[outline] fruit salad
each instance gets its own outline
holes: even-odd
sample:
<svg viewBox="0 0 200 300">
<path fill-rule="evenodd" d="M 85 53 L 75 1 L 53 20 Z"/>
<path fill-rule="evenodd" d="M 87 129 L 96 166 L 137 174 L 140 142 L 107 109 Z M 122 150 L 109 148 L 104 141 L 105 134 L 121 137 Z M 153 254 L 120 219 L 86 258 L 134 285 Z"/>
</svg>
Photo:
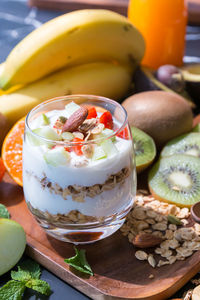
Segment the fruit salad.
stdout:
<svg viewBox="0 0 200 300">
<path fill-rule="evenodd" d="M 55 228 L 62 228 L 59 232 L 63 239 L 61 232 L 65 231 L 67 225 L 79 226 L 84 225 L 93 226 L 93 224 L 105 224 L 114 221 L 126 214 L 131 207 L 135 193 L 133 185 L 135 181 L 133 170 L 133 151 L 131 135 L 127 124 L 121 129 L 121 124 L 110 111 L 100 107 L 91 105 L 86 102 L 80 105 L 71 100 L 61 109 L 51 109 L 44 113 L 36 114 L 29 123 L 26 132 L 23 149 L 23 182 L 26 201 L 29 208 L 42 226 L 46 228 L 50 234 L 55 235 Z"/>
</svg>

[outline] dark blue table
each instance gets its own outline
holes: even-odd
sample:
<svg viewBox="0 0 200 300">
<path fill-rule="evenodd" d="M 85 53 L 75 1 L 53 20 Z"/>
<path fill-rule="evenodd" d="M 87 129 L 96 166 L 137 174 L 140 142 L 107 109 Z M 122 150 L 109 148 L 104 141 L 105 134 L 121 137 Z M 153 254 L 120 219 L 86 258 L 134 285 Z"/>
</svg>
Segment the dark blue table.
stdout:
<svg viewBox="0 0 200 300">
<path fill-rule="evenodd" d="M 61 14 L 61 12 L 39 10 L 36 8 L 29 8 L 26 3 L 26 0 L 0 0 L 0 63 L 4 61 L 11 50 L 20 40 L 43 23 Z M 27 290 L 23 299 L 30 300 L 38 300 L 42 299 L 59 300 L 57 299 L 63 300 L 67 299 L 72 300 L 85 300 L 90 298 L 85 296 L 43 268 L 43 270 L 41 278 L 50 284 L 53 292 L 49 298 L 40 295 Z M 188 26 L 186 40 L 187 38 L 187 43 L 185 61 L 188 62 L 200 62 L 200 27 L 194 27 Z M 0 277 L 0 286 L 7 282 L 10 278 L 9 273 Z M 173 297 L 180 297 L 183 293 L 183 291 L 189 289 L 190 283 L 181 290 Z"/>
</svg>

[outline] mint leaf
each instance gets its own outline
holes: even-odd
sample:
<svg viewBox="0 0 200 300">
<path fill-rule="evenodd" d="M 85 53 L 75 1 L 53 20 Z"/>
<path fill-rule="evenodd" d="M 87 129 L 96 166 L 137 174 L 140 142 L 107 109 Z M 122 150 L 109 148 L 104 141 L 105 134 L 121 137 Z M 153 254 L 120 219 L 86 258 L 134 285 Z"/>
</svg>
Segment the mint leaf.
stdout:
<svg viewBox="0 0 200 300">
<path fill-rule="evenodd" d="M 30 288 L 36 291 L 41 293 L 42 294 L 49 296 L 51 292 L 51 290 L 50 285 L 46 282 L 42 280 L 38 279 L 33 279 L 29 280 L 26 284 L 26 287 Z"/>
<path fill-rule="evenodd" d="M 30 259 L 28 259 L 19 264 L 18 267 L 18 271 L 11 271 L 11 278 L 14 279 L 10 281 L 0 289 L 0 300 L 21 300 L 22 298 L 23 293 L 26 287 L 30 288 L 38 292 L 48 296 L 51 292 L 50 285 L 46 282 L 42 280 L 39 279 L 41 274 L 40 267 L 36 262 Z"/>
<path fill-rule="evenodd" d="M 0 288 L 0 299 L 3 300 L 21 300 L 25 289 L 25 287 L 24 283 L 12 280 L 9 280 L 4 286 Z"/>
<path fill-rule="evenodd" d="M 89 275 L 93 276 L 93 272 L 90 266 L 87 261 L 84 248 L 79 251 L 76 247 L 74 247 L 75 249 L 76 255 L 70 258 L 66 259 L 64 259 L 65 262 L 79 271 L 83 273 L 89 274 Z"/>
<path fill-rule="evenodd" d="M 2 204 L 0 204 L 0 218 L 8 218 L 9 220 L 10 216 L 10 215 L 6 207 Z"/>
<path fill-rule="evenodd" d="M 18 271 L 11 271 L 11 277 L 14 281 L 15 280 L 23 282 L 27 282 L 26 281 L 31 279 L 31 276 L 29 272 L 21 270 L 19 266 L 18 267 Z"/>
<path fill-rule="evenodd" d="M 30 259 L 28 259 L 24 261 L 18 266 L 18 271 L 12 271 L 11 274 L 12 279 L 20 281 L 26 281 L 31 279 L 39 279 L 41 274 L 40 268 L 39 264 L 38 264 L 34 261 Z"/>
</svg>

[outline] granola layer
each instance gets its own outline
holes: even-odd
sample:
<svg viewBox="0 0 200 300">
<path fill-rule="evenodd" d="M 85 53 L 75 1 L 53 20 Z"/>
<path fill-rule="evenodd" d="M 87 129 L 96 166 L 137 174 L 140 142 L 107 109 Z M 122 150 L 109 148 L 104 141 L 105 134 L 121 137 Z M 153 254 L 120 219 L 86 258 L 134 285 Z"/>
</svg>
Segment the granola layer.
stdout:
<svg viewBox="0 0 200 300">
<path fill-rule="evenodd" d="M 82 214 L 80 211 L 76 210 L 72 210 L 68 213 L 64 214 L 57 213 L 59 214 L 51 214 L 47 211 L 44 212 L 40 210 L 33 207 L 30 203 L 31 202 L 27 202 L 27 205 L 29 209 L 34 215 L 40 219 L 41 219 L 55 225 L 74 224 L 80 224 L 98 222 L 102 221 L 101 218 L 97 218 L 95 217 Z"/>
<path fill-rule="evenodd" d="M 108 191 L 113 189 L 118 185 L 123 185 L 123 182 L 124 184 L 126 178 L 130 175 L 130 168 L 126 167 L 122 169 L 122 170 L 115 174 L 109 176 L 109 177 L 105 182 L 104 184 L 97 184 L 90 186 L 89 186 L 70 185 L 64 188 L 63 188 L 57 183 L 53 183 L 49 180 L 45 174 L 44 173 L 42 178 L 43 179 L 41 179 L 35 175 L 27 171 L 26 172 L 27 176 L 34 176 L 34 177 L 38 182 L 41 186 L 42 189 L 48 189 L 50 193 L 57 195 L 61 195 L 65 201 L 66 199 L 67 201 L 67 196 L 71 196 L 73 201 L 80 202 L 85 202 L 85 198 L 88 197 L 93 198 L 99 195 L 105 191 Z"/>
</svg>

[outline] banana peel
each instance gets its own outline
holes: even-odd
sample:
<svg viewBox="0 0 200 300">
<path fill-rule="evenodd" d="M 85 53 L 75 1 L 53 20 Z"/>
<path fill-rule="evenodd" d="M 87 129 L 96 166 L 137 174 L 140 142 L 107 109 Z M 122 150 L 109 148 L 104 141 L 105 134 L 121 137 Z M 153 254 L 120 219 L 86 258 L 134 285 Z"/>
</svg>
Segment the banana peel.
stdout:
<svg viewBox="0 0 200 300">
<path fill-rule="evenodd" d="M 0 142 L 2 142 L 6 131 L 18 120 L 29 112 L 35 106 L 48 99 L 60 96 L 75 94 L 86 94 L 103 96 L 117 100 L 125 96 L 128 92 L 131 85 L 132 78 L 132 74 L 129 69 L 117 64 L 113 64 L 105 62 L 100 62 L 96 63 L 93 63 L 81 65 L 71 68 L 64 69 L 53 74 L 43 79 L 21 88 L 9 94 L 4 94 L 0 96 L 0 118 L 6 118 L 7 122 L 3 127 L 7 127 L 5 131 L 1 126 L 0 138 Z"/>
<path fill-rule="evenodd" d="M 132 70 L 134 70 L 143 57 L 145 48 L 144 39 L 140 33 L 131 23 L 126 17 L 108 10 L 93 9 L 75 11 L 68 13 L 53 19 L 42 25 L 27 36 L 19 43 L 16 46 L 7 57 L 0 79 L 0 87 L 5 90 L 13 86 L 20 84 L 27 84 L 40 79 L 62 68 L 99 61 L 117 62 L 123 65 L 131 66 Z"/>
</svg>

